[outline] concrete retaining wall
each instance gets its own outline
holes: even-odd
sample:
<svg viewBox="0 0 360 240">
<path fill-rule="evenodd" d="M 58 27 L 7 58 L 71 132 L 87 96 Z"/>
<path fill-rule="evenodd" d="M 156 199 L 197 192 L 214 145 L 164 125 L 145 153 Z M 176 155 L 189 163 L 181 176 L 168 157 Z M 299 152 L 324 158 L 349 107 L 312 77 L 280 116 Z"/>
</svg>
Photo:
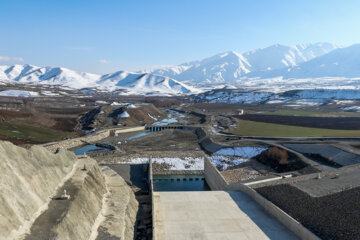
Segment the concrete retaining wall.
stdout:
<svg viewBox="0 0 360 240">
<path fill-rule="evenodd" d="M 76 147 L 84 144 L 84 142 L 89 142 L 98 141 L 109 136 L 110 134 L 110 130 L 103 130 L 105 131 L 100 131 L 95 134 L 77 138 L 69 139 L 57 142 L 49 143 L 42 145 L 49 150 L 49 151 L 54 152 L 58 149 L 68 149 Z"/>
<path fill-rule="evenodd" d="M 204 128 L 200 128 L 200 127 L 196 129 L 195 132 L 196 133 L 199 140 L 204 139 L 202 138 L 206 137 L 206 132 L 202 129 Z"/>
<path fill-rule="evenodd" d="M 50 151 L 54 152 L 58 149 L 68 149 L 76 147 L 84 144 L 84 142 L 95 142 L 110 136 L 114 136 L 123 133 L 139 131 L 141 131 L 145 129 L 142 125 L 141 127 L 126 128 L 118 129 L 120 128 L 113 129 L 103 130 L 87 136 L 71 139 L 69 139 L 57 142 L 47 143 L 43 145 L 46 148 Z"/>
<path fill-rule="evenodd" d="M 204 175 L 205 179 L 211 190 L 227 190 L 228 185 L 226 181 L 219 171 L 217 169 L 211 162 L 207 157 L 205 157 L 204 162 Z"/>
<path fill-rule="evenodd" d="M 219 150 L 225 146 L 223 146 L 214 142 L 213 141 L 210 136 L 208 136 L 206 132 L 202 127 L 201 129 L 200 127 L 195 129 L 195 132 L 199 140 L 199 144 L 204 151 L 211 154 Z"/>
<path fill-rule="evenodd" d="M 210 139 L 212 138 L 207 137 L 205 138 L 199 142 L 199 143 L 203 150 L 205 150 L 205 152 L 209 153 L 213 153 L 221 149 L 222 147 L 223 149 L 223 146 L 219 144 L 215 143 Z"/>
<path fill-rule="evenodd" d="M 150 157 L 149 164 L 149 174 L 148 178 L 149 184 L 149 192 L 151 196 L 151 202 L 152 220 L 152 239 L 155 239 L 155 219 L 154 204 L 153 187 L 153 177 L 152 164 L 152 160 Z"/>
<path fill-rule="evenodd" d="M 316 235 L 311 232 L 300 223 L 294 219 L 271 202 L 269 201 L 251 188 L 241 183 L 228 184 L 224 178 L 221 174 L 208 158 L 205 158 L 204 163 L 204 174 L 206 181 L 211 189 L 212 190 L 225 190 L 223 191 L 231 190 L 240 191 L 245 193 L 265 209 L 268 213 L 274 217 L 286 227 L 294 233 L 301 239 L 308 240 L 321 240 Z"/>
</svg>

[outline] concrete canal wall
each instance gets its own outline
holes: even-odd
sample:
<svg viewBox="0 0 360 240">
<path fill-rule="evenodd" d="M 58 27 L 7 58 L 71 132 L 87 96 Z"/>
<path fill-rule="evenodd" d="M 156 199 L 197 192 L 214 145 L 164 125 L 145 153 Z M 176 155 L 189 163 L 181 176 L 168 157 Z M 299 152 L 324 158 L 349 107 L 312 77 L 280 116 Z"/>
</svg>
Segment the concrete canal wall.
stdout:
<svg viewBox="0 0 360 240">
<path fill-rule="evenodd" d="M 43 145 L 46 148 L 50 151 L 54 152 L 58 149 L 68 149 L 76 147 L 82 145 L 87 142 L 94 142 L 99 141 L 107 137 L 111 136 L 115 136 L 122 133 L 132 132 L 145 130 L 145 126 L 139 126 L 141 127 L 125 128 L 118 129 L 120 128 L 113 129 L 103 130 L 87 136 L 77 138 L 69 139 L 57 142 L 47 143 Z"/>
</svg>

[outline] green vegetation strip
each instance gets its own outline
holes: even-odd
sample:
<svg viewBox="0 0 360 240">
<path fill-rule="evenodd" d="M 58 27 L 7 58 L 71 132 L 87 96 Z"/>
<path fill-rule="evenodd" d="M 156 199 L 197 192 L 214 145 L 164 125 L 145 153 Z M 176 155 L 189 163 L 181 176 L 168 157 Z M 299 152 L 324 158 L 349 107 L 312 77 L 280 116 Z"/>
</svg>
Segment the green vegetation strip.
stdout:
<svg viewBox="0 0 360 240">
<path fill-rule="evenodd" d="M 51 129 L 42 127 L 38 127 L 25 124 L 12 123 L 6 122 L 1 122 L 0 125 L 0 135 L 2 135 L 10 138 L 19 139 L 35 142 L 41 143 L 59 140 L 64 138 L 70 134 L 68 133 Z"/>
<path fill-rule="evenodd" d="M 337 130 L 329 129 L 313 128 L 293 126 L 276 124 L 260 122 L 250 121 L 244 120 L 240 120 L 239 126 L 235 129 L 232 133 L 240 135 L 251 136 L 284 137 L 321 137 L 325 136 L 332 137 L 355 137 L 360 136 L 360 130 Z"/>
<path fill-rule="evenodd" d="M 360 117 L 360 113 L 350 112 L 321 112 L 311 111 L 293 110 L 279 110 L 275 111 L 271 111 L 261 112 L 261 114 L 283 115 L 290 116 L 305 116 L 324 117 Z"/>
</svg>

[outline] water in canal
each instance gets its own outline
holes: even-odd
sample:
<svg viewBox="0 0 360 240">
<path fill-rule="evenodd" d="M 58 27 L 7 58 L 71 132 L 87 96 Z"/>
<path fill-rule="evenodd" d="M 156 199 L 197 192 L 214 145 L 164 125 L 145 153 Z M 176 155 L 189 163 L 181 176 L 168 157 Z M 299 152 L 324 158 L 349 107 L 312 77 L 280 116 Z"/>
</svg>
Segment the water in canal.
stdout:
<svg viewBox="0 0 360 240">
<path fill-rule="evenodd" d="M 74 155 L 90 154 L 95 152 L 110 151 L 111 151 L 111 149 L 100 147 L 93 145 L 87 145 L 83 146 L 79 148 L 73 150 L 73 152 L 76 154 Z"/>
<path fill-rule="evenodd" d="M 209 191 L 210 189 L 205 180 L 203 175 L 153 175 L 153 185 L 154 191 Z"/>
<path fill-rule="evenodd" d="M 145 133 L 141 133 L 139 134 L 128 138 L 127 140 L 131 140 L 143 137 L 153 133 L 154 132 L 143 132 Z"/>
</svg>

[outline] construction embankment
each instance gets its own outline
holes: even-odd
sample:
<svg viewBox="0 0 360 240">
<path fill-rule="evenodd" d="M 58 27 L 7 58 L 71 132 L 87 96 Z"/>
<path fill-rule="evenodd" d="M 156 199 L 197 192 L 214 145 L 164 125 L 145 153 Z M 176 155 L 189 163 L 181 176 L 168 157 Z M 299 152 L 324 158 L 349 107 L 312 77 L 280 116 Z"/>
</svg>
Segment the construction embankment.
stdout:
<svg viewBox="0 0 360 240">
<path fill-rule="evenodd" d="M 0 142 L 0 239 L 80 239 L 133 239 L 135 223 L 138 205 L 132 190 L 121 177 L 109 168 L 100 169 L 96 161 L 88 157 L 78 159 L 73 153 L 62 149 L 55 154 L 40 146 L 33 146 L 28 150 L 14 145 L 8 142 Z"/>
</svg>

